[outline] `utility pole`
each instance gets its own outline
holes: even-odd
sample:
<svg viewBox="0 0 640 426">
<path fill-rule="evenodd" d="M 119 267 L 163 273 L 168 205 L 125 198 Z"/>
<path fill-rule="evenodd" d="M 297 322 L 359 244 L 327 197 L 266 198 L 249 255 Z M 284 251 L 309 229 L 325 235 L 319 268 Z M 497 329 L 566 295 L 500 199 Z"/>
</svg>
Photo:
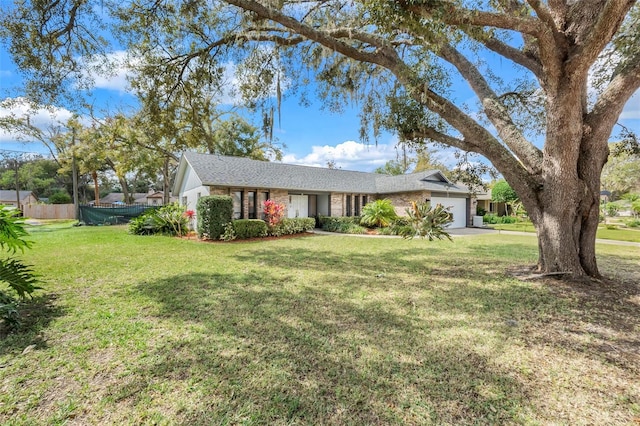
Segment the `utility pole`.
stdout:
<svg viewBox="0 0 640 426">
<path fill-rule="evenodd" d="M 75 127 L 72 130 L 72 172 L 73 192 L 73 196 L 75 216 L 76 220 L 80 220 L 79 208 L 78 185 L 77 166 L 76 162 L 75 149 Z"/>
<path fill-rule="evenodd" d="M 20 193 L 19 182 L 19 164 L 17 156 L 12 160 L 14 160 L 15 174 L 16 199 L 17 203 L 16 202 L 17 210 L 21 212 L 22 212 L 21 205 Z"/>
</svg>

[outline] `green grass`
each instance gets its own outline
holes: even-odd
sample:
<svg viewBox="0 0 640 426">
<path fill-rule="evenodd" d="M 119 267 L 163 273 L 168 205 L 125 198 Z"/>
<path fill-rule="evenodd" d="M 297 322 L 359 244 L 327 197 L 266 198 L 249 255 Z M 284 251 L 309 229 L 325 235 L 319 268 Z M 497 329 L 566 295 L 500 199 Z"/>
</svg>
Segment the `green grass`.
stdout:
<svg viewBox="0 0 640 426">
<path fill-rule="evenodd" d="M 591 286 L 571 288 L 559 282 L 519 281 L 504 273 L 506 269 L 536 262 L 536 245 L 530 237 L 490 234 L 447 242 L 339 236 L 317 236 L 256 242 L 208 243 L 162 237 L 129 236 L 123 227 L 74 227 L 34 233 L 35 247 L 23 256 L 43 276 L 45 289 L 31 306 L 24 307 L 24 327 L 0 340 L 0 424 L 165 424 L 328 425 L 399 424 L 629 424 L 640 416 L 638 340 L 640 311 L 638 266 L 640 252 L 617 246 L 599 246 L 602 269 L 613 278 L 604 289 L 605 298 Z"/>
<path fill-rule="evenodd" d="M 640 229 L 636 229 L 626 228 L 618 226 L 614 229 L 607 229 L 604 225 L 600 225 L 597 234 L 597 238 L 602 239 L 632 242 L 640 242 Z M 520 223 L 508 224 L 493 224 L 488 226 L 494 229 L 512 231 L 517 231 L 535 233 L 535 228 L 531 222 L 518 222 Z"/>
</svg>

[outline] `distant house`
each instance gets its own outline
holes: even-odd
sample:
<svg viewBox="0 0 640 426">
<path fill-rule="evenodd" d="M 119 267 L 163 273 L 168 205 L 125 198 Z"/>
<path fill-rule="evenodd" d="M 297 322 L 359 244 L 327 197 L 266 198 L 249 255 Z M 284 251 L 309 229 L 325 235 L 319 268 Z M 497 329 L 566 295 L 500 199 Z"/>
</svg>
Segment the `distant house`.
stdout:
<svg viewBox="0 0 640 426">
<path fill-rule="evenodd" d="M 239 218 L 261 218 L 261 204 L 268 198 L 285 205 L 287 217 L 344 216 L 357 216 L 361 214 L 362 207 L 372 200 L 387 198 L 391 200 L 399 215 L 406 215 L 405 210 L 412 201 L 422 202 L 427 201 L 449 207 L 453 215 L 452 228 L 466 227 L 470 222 L 471 201 L 469 191 L 466 187 L 452 183 L 438 170 L 395 176 L 388 176 L 379 174 L 260 161 L 244 158 L 187 152 L 182 156 L 178 168 L 172 194 L 178 196 L 182 205 L 194 210 L 200 196 L 217 195 L 230 195 L 234 202 L 234 217 Z"/>
<path fill-rule="evenodd" d="M 152 192 L 143 194 L 141 197 L 135 197 L 135 203 L 148 205 L 153 206 L 159 206 L 163 205 L 164 197 L 164 193 L 161 191 Z M 174 200 L 170 199 L 170 202 L 175 201 L 175 197 Z"/>
<path fill-rule="evenodd" d="M 17 208 L 21 208 L 24 204 L 34 204 L 38 202 L 38 199 L 32 191 L 19 191 L 19 197 L 20 201 L 18 206 L 18 197 L 15 190 L 0 190 L 0 205 L 12 206 Z"/>
<path fill-rule="evenodd" d="M 130 193 L 130 198 L 134 199 L 133 204 L 142 204 L 154 206 L 162 206 L 164 197 L 162 192 L 158 191 L 153 191 L 148 193 Z M 112 205 L 115 206 L 129 204 L 124 201 L 124 194 L 119 192 L 113 192 L 115 193 L 110 193 L 100 199 L 100 206 L 108 206 Z M 175 197 L 169 201 L 171 202 L 176 201 Z"/>
<path fill-rule="evenodd" d="M 487 192 L 483 192 L 476 194 L 477 208 L 482 209 L 488 214 L 492 214 L 498 216 L 502 216 L 506 215 L 506 207 L 505 203 L 492 201 L 491 196 L 491 191 Z"/>
</svg>

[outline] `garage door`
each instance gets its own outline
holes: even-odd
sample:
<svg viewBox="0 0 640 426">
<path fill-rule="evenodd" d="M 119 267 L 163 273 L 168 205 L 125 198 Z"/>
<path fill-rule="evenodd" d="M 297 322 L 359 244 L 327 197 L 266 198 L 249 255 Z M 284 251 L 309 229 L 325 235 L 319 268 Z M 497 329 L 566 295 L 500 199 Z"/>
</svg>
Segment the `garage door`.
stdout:
<svg viewBox="0 0 640 426">
<path fill-rule="evenodd" d="M 467 203 L 466 198 L 431 197 L 431 205 L 442 204 L 446 208 L 448 207 L 450 212 L 453 214 L 453 222 L 448 226 L 451 228 L 462 228 L 466 227 L 467 223 L 466 212 L 466 207 Z"/>
</svg>

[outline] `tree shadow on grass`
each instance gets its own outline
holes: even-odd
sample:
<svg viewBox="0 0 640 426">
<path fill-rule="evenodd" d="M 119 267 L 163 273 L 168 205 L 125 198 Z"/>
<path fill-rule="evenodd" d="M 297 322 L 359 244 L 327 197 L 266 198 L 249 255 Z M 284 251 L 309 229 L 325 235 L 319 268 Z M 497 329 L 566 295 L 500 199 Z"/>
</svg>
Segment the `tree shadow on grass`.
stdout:
<svg viewBox="0 0 640 426">
<path fill-rule="evenodd" d="M 446 423 L 465 424 L 514 422 L 528 409 L 526 391 L 513 375 L 497 366 L 480 342 L 485 337 L 462 330 L 448 320 L 425 320 L 388 308 L 396 301 L 360 300 L 334 292 L 332 286 L 292 286 L 287 278 L 249 272 L 232 274 L 187 274 L 141 285 L 140 291 L 161 303 L 161 314 L 194 329 L 178 337 L 173 336 L 159 343 L 149 363 L 140 365 L 130 384 L 112 390 L 113 394 L 122 393 L 128 398 L 148 389 L 151 382 L 171 383 L 175 388 L 187 388 L 188 392 L 176 421 L 186 424 L 250 423 L 255 424 L 405 424 Z M 458 335 L 458 339 L 440 338 L 440 334 Z"/>
<path fill-rule="evenodd" d="M 22 352 L 28 346 L 35 345 L 34 349 L 39 349 L 46 348 L 48 344 L 43 340 L 41 332 L 49 326 L 50 322 L 64 314 L 64 310 L 56 303 L 57 297 L 55 294 L 46 294 L 37 296 L 21 304 L 19 308 L 20 316 L 20 324 L 14 329 L 5 327 L 0 330 L 0 355 Z"/>
</svg>

